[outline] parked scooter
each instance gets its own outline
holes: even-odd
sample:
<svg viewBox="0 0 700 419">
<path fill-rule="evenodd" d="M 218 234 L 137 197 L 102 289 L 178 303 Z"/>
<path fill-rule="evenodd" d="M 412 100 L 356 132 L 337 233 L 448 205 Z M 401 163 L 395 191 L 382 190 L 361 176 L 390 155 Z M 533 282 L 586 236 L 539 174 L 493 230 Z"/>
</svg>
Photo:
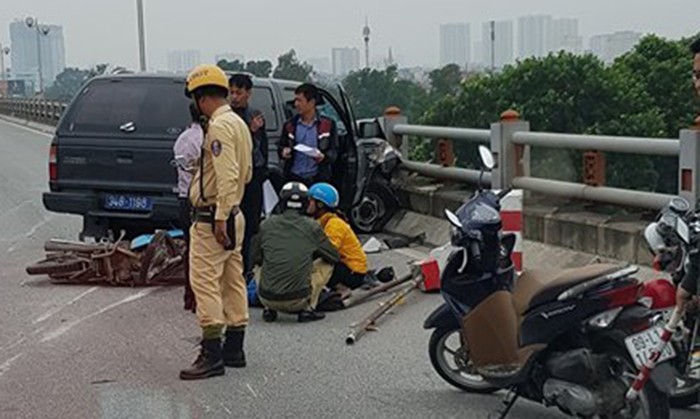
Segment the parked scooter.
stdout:
<svg viewBox="0 0 700 419">
<path fill-rule="evenodd" d="M 509 191 L 498 192 L 481 189 L 455 213 L 445 210 L 446 216 L 453 227 L 452 243 L 457 249 L 450 257 L 441 278 L 441 292 L 446 302 L 426 319 L 424 328 L 435 329 L 430 341 L 431 360 L 439 374 L 449 382 L 468 391 L 489 392 L 499 388 L 509 390 L 500 418 L 505 418 L 518 398 L 522 397 L 549 406 L 557 406 L 563 413 L 582 418 L 641 418 L 656 419 L 669 417 L 669 394 L 673 386 L 673 368 L 667 361 L 676 355 L 671 347 L 666 350 L 636 399 L 630 401 L 625 396 L 635 376 L 660 340 L 661 328 L 652 327 L 650 310 L 640 302 L 642 284 L 633 277 L 638 267 L 599 264 L 553 272 L 525 271 L 516 281 L 511 256 L 516 238 L 501 232 L 500 201 Z M 494 163 L 490 149 L 479 147 L 484 168 L 493 169 Z M 445 345 L 448 335 L 459 335 L 459 346 L 454 350 Z M 455 367 L 448 366 L 449 359 L 455 362 Z"/>
<path fill-rule="evenodd" d="M 676 306 L 676 289 L 685 276 L 690 263 L 690 251 L 700 243 L 700 222 L 695 215 L 690 212 L 690 205 L 685 199 L 677 197 L 661 210 L 655 221 L 645 229 L 644 237 L 654 257 L 654 265 L 659 270 L 670 274 L 672 282 L 662 278 L 644 283 L 643 295 L 650 299 L 649 303 L 655 312 L 655 323 L 662 325 L 669 321 Z M 676 371 L 676 385 L 670 397 L 671 407 L 685 408 L 700 403 L 700 339 L 698 335 L 700 327 L 700 308 L 697 303 L 691 305 L 685 312 L 679 327 L 670 341 L 678 355 L 673 361 Z"/>
</svg>

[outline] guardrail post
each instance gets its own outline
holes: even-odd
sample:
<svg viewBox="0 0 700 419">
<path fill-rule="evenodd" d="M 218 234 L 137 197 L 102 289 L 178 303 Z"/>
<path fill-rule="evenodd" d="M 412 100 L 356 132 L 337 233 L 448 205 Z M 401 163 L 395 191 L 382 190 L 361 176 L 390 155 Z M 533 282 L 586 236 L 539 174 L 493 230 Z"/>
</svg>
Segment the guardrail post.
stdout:
<svg viewBox="0 0 700 419">
<path fill-rule="evenodd" d="M 512 187 L 512 182 L 513 178 L 521 176 L 529 176 L 530 170 L 530 163 L 529 148 L 519 145 L 514 144 L 512 141 L 513 134 L 520 131 L 529 131 L 530 127 L 529 122 L 521 120 L 519 113 L 513 110 L 509 110 L 502 113 L 500 122 L 491 124 L 491 148 L 496 165 L 492 173 L 492 188 L 497 189 L 503 189 L 508 187 Z"/>
<path fill-rule="evenodd" d="M 695 121 L 695 126 L 688 129 L 680 130 L 679 178 L 679 195 L 688 200 L 694 210 L 698 207 L 698 201 L 700 197 L 700 116 Z"/>
<path fill-rule="evenodd" d="M 401 109 L 394 106 L 392 106 L 385 109 L 382 120 L 383 127 L 382 127 L 388 138 L 387 139 L 392 146 L 398 150 L 406 158 L 408 158 L 409 148 L 408 140 L 404 136 L 393 134 L 394 126 L 401 124 L 408 124 L 408 118 L 401 113 Z"/>
</svg>

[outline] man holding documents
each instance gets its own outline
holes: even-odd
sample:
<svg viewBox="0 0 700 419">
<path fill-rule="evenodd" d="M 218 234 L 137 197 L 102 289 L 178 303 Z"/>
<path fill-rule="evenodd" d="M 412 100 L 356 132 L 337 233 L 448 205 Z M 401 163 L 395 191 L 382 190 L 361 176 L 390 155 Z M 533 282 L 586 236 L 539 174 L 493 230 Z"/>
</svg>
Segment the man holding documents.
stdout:
<svg viewBox="0 0 700 419">
<path fill-rule="evenodd" d="M 332 166 L 337 157 L 337 131 L 334 121 L 318 114 L 316 108 L 320 98 L 318 90 L 314 85 L 307 83 L 299 86 L 295 91 L 295 107 L 298 114 L 288 121 L 284 125 L 278 148 L 280 157 L 283 162 L 285 182 L 293 181 L 300 182 L 308 186 L 321 182 L 332 182 Z"/>
</svg>

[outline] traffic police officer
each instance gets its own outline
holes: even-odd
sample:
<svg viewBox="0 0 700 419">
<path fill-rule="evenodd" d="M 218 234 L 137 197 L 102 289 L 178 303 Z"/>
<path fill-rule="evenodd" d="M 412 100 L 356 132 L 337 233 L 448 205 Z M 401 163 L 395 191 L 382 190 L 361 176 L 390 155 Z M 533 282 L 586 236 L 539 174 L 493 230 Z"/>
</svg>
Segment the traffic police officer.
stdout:
<svg viewBox="0 0 700 419">
<path fill-rule="evenodd" d="M 239 209 L 246 185 L 252 177 L 252 142 L 249 130 L 244 121 L 234 113 L 227 101 L 229 88 L 227 75 L 218 67 L 213 65 L 202 65 L 194 69 L 187 78 L 186 94 L 193 99 L 201 113 L 209 118 L 198 169 L 190 186 L 190 200 L 193 207 L 190 256 L 190 278 L 196 300 L 198 321 L 203 331 L 200 354 L 191 368 L 181 371 L 180 378 L 184 380 L 201 379 L 225 374 L 225 366 L 240 368 L 246 364 L 243 348 L 244 333 L 248 320 L 246 282 L 243 276 L 243 264 L 241 251 L 244 234 L 245 220 Z M 222 348 L 221 341 L 225 328 L 225 341 Z"/>
</svg>

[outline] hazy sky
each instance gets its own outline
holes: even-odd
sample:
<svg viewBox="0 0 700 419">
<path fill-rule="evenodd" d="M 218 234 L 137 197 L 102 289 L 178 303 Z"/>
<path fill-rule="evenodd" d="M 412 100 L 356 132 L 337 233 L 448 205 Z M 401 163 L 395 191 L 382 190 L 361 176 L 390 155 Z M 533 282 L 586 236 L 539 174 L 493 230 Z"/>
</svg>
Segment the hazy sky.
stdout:
<svg viewBox="0 0 700 419">
<path fill-rule="evenodd" d="M 197 49 L 202 51 L 204 60 L 212 60 L 214 54 L 228 52 L 244 54 L 246 59 L 263 58 L 275 59 L 279 54 L 293 47 L 304 58 L 329 57 L 331 48 L 338 46 L 362 47 L 361 30 L 367 15 L 373 32 L 372 43 L 373 56 L 385 55 L 390 45 L 403 65 L 437 65 L 439 49 L 439 28 L 440 23 L 467 22 L 471 24 L 472 42 L 481 39 L 482 22 L 492 19 L 515 19 L 520 15 L 547 13 L 557 17 L 574 17 L 579 19 L 580 31 L 586 48 L 589 36 L 619 30 L 632 30 L 645 33 L 650 32 L 674 38 L 700 32 L 699 0 L 501 0 L 438 0 L 422 1 L 390 0 L 246 0 L 199 0 L 193 1 L 171 0 L 144 0 L 146 11 L 146 37 L 149 68 L 165 68 L 167 51 L 174 49 Z M 0 43 L 9 43 L 9 22 L 32 14 L 42 22 L 64 25 L 67 65 L 85 67 L 104 62 L 136 68 L 138 60 L 135 0 L 3 0 L 0 9 Z"/>
</svg>

